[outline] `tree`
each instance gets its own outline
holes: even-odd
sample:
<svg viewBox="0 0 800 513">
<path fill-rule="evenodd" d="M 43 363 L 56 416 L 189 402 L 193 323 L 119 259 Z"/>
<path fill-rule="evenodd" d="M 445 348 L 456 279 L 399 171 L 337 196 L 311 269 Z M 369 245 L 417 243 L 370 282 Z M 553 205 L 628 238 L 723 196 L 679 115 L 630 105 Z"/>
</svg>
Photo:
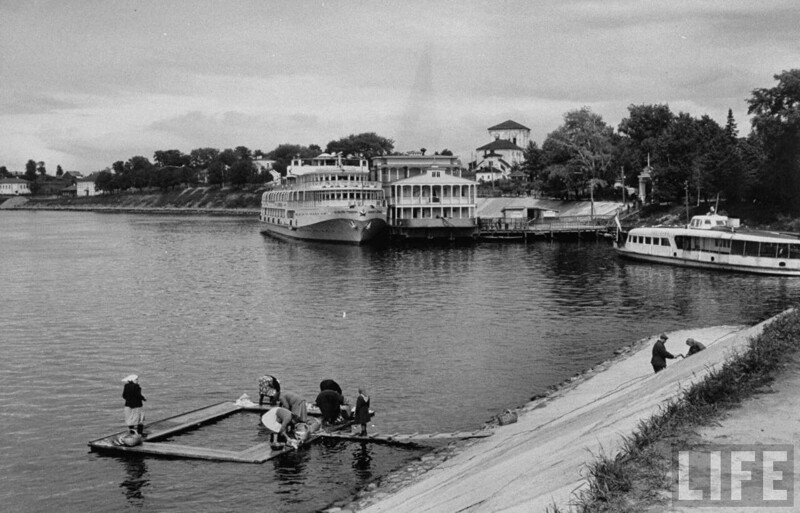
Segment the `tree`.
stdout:
<svg viewBox="0 0 800 513">
<path fill-rule="evenodd" d="M 31 159 L 26 162 L 26 170 L 24 175 L 26 180 L 33 182 L 36 180 L 36 175 L 37 165 L 34 160 Z"/>
<path fill-rule="evenodd" d="M 8 170 L 6 166 L 0 166 L 0 178 L 10 178 L 13 176 L 12 175 Z"/>
<path fill-rule="evenodd" d="M 696 121 L 688 114 L 680 113 L 666 132 L 659 137 L 654 150 L 659 156 L 659 164 L 654 166 L 653 175 L 653 196 L 656 201 L 683 201 L 687 184 L 693 189 L 698 172 L 696 168 L 699 149 L 698 141 L 699 137 Z"/>
<path fill-rule="evenodd" d="M 109 170 L 105 170 L 98 173 L 97 177 L 95 179 L 95 185 L 96 189 L 102 192 L 111 193 L 116 189 L 115 180 L 114 176 Z"/>
<path fill-rule="evenodd" d="M 190 156 L 183 153 L 176 149 L 161 151 L 156 151 L 154 154 L 154 163 L 160 167 L 174 166 L 179 167 L 189 165 L 191 160 Z"/>
<path fill-rule="evenodd" d="M 764 164 L 759 170 L 759 176 L 762 187 L 759 200 L 776 205 L 781 210 L 794 213 L 800 213 L 800 139 L 800 69 L 792 69 L 773 76 L 778 84 L 772 88 L 763 88 L 754 90 L 749 101 L 748 114 L 754 115 L 751 121 L 753 131 L 762 145 L 765 157 Z"/>
<path fill-rule="evenodd" d="M 243 159 L 252 160 L 253 156 L 252 152 L 247 147 L 243 146 L 237 146 L 234 151 L 239 159 Z"/>
<path fill-rule="evenodd" d="M 141 190 L 149 186 L 155 186 L 157 179 L 154 172 L 155 168 L 151 162 L 144 156 L 133 156 L 123 165 L 124 171 L 118 181 L 119 188 L 123 190 L 133 187 Z"/>
<path fill-rule="evenodd" d="M 224 182 L 224 175 L 225 165 L 219 160 L 214 160 L 207 168 L 208 176 L 208 180 L 209 184 L 214 185 L 222 185 Z"/>
<path fill-rule="evenodd" d="M 37 172 L 42 176 L 46 174 L 46 169 L 45 162 L 41 161 L 37 163 Z"/>
<path fill-rule="evenodd" d="M 286 175 L 288 165 L 290 164 L 293 157 L 298 156 L 301 158 L 313 158 L 321 153 L 319 146 L 313 145 L 307 147 L 299 145 L 289 144 L 281 144 L 267 154 L 268 158 L 276 161 L 272 168 L 283 176 Z"/>
<path fill-rule="evenodd" d="M 61 166 L 62 165 L 57 165 L 57 167 L 56 176 L 59 177 L 63 176 L 64 172 Z"/>
<path fill-rule="evenodd" d="M 652 105 L 628 105 L 629 116 L 622 119 L 618 127 L 619 138 L 615 143 L 614 154 L 615 168 L 624 170 L 624 183 L 635 186 L 638 177 L 648 160 L 657 167 L 662 164 L 658 150 L 659 141 L 673 124 L 675 117 L 666 104 Z"/>
<path fill-rule="evenodd" d="M 614 174 L 610 167 L 613 154 L 611 145 L 613 129 L 607 126 L 600 115 L 594 114 L 587 106 L 578 110 L 567 112 L 564 116 L 564 124 L 546 137 L 543 147 L 545 155 L 550 154 L 549 164 L 558 167 L 551 169 L 549 173 L 558 172 L 557 183 L 562 183 L 571 188 L 577 196 L 588 190 L 590 195 L 597 183 L 613 180 Z M 571 176 L 565 177 L 565 172 Z"/>
<path fill-rule="evenodd" d="M 394 141 L 377 135 L 373 132 L 352 135 L 335 141 L 330 141 L 326 147 L 326 152 L 331 153 L 340 153 L 345 156 L 351 155 L 356 156 L 361 156 L 369 161 L 374 157 L 390 154 L 394 147 Z"/>
<path fill-rule="evenodd" d="M 731 109 L 729 108 L 726 121 L 725 133 L 731 141 L 735 141 L 738 137 L 738 128 Z"/>
<path fill-rule="evenodd" d="M 544 153 L 537 145 L 534 141 L 530 141 L 523 152 L 523 156 L 524 160 L 521 168 L 528 174 L 529 179 L 531 183 L 541 182 L 545 177 L 541 175 L 545 168 Z"/>
<path fill-rule="evenodd" d="M 229 171 L 230 183 L 235 186 L 241 186 L 251 181 L 254 175 L 254 166 L 251 160 L 246 158 L 239 160 L 232 165 Z"/>
<path fill-rule="evenodd" d="M 191 151 L 190 154 L 189 165 L 197 170 L 207 169 L 219 156 L 220 153 L 218 149 L 208 147 L 206 148 L 198 148 Z"/>
</svg>

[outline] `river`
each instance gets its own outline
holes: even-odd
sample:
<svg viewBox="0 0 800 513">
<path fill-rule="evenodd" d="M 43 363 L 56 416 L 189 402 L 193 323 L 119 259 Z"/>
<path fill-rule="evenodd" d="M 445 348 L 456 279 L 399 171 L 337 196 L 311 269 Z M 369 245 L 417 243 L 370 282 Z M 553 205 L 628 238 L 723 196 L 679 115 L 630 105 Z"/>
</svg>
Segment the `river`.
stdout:
<svg viewBox="0 0 800 513">
<path fill-rule="evenodd" d="M 359 385 L 368 388 L 376 414 L 370 431 L 405 433 L 474 430 L 502 410 L 524 404 L 530 397 L 613 355 L 613 350 L 664 330 L 731 324 L 753 324 L 800 301 L 800 279 L 729 274 L 618 261 L 606 241 L 379 248 L 284 242 L 261 235 L 257 221 L 235 217 L 104 214 L 84 212 L 4 211 L 0 213 L 0 419 L 0 501 L 5 511 L 314 511 L 350 496 L 359 488 L 423 455 L 422 450 L 326 441 L 264 465 L 150 458 L 120 458 L 90 452 L 86 442 L 123 429 L 122 377 L 138 372 L 150 421 L 247 394 L 257 398 L 257 377 L 270 372 L 280 378 L 283 386 L 314 400 L 321 378 L 335 378 L 353 398 Z M 257 415 L 240 414 L 175 441 L 232 448 L 264 441 Z"/>
</svg>

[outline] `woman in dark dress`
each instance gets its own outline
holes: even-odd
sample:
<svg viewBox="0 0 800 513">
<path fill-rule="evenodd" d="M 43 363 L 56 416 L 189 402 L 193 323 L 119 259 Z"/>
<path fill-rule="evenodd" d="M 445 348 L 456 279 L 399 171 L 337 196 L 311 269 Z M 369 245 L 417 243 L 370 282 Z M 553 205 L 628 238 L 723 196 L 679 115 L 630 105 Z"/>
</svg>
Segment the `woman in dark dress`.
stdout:
<svg viewBox="0 0 800 513">
<path fill-rule="evenodd" d="M 365 389 L 362 387 L 358 389 L 359 395 L 356 401 L 354 420 L 354 424 L 361 424 L 361 429 L 360 436 L 367 436 L 367 424 L 370 418 L 369 412 L 370 406 L 370 398 L 366 393 Z"/>
</svg>

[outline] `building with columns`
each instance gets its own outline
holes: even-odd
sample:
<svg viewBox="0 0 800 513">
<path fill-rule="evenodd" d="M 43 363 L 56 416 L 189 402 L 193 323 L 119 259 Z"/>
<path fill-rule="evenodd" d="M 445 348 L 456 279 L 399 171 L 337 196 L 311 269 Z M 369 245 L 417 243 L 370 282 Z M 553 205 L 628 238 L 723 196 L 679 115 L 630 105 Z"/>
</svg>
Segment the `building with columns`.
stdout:
<svg viewBox="0 0 800 513">
<path fill-rule="evenodd" d="M 387 202 L 387 221 L 394 236 L 405 238 L 471 238 L 476 234 L 477 224 L 475 214 L 478 183 L 461 177 L 461 163 L 459 157 L 437 155 L 427 156 L 416 153 L 411 154 L 380 156 L 372 159 L 373 171 L 384 189 Z"/>
</svg>

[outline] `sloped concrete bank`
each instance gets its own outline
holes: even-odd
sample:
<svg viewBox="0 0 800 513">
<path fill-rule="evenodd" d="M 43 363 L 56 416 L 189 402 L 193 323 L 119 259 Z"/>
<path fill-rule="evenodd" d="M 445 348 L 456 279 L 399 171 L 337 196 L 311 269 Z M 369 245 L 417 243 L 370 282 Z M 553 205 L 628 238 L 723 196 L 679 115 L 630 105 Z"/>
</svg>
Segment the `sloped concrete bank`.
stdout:
<svg viewBox="0 0 800 513">
<path fill-rule="evenodd" d="M 769 320 L 752 327 L 732 326 L 679 330 L 670 333 L 666 348 L 674 354 L 686 352 L 685 340 L 691 336 L 707 345 L 708 349 L 689 358 L 672 361 L 664 372 L 655 375 L 649 362 L 655 336 L 646 338 L 620 351 L 621 355 L 569 380 L 546 397 L 534 400 L 518 410 L 519 420 L 514 424 L 493 427 L 494 436 L 461 444 L 452 444 L 425 457 L 418 462 L 361 492 L 354 503 L 335 505 L 325 511 L 400 512 L 543 512 L 553 505 L 565 507 L 586 484 L 585 466 L 601 454 L 614 454 L 621 448 L 623 437 L 633 433 L 640 422 L 658 413 L 660 405 L 676 397 L 692 383 L 702 380 L 713 369 L 723 364 L 728 356 L 746 349 L 749 339 L 759 334 Z"/>
</svg>

